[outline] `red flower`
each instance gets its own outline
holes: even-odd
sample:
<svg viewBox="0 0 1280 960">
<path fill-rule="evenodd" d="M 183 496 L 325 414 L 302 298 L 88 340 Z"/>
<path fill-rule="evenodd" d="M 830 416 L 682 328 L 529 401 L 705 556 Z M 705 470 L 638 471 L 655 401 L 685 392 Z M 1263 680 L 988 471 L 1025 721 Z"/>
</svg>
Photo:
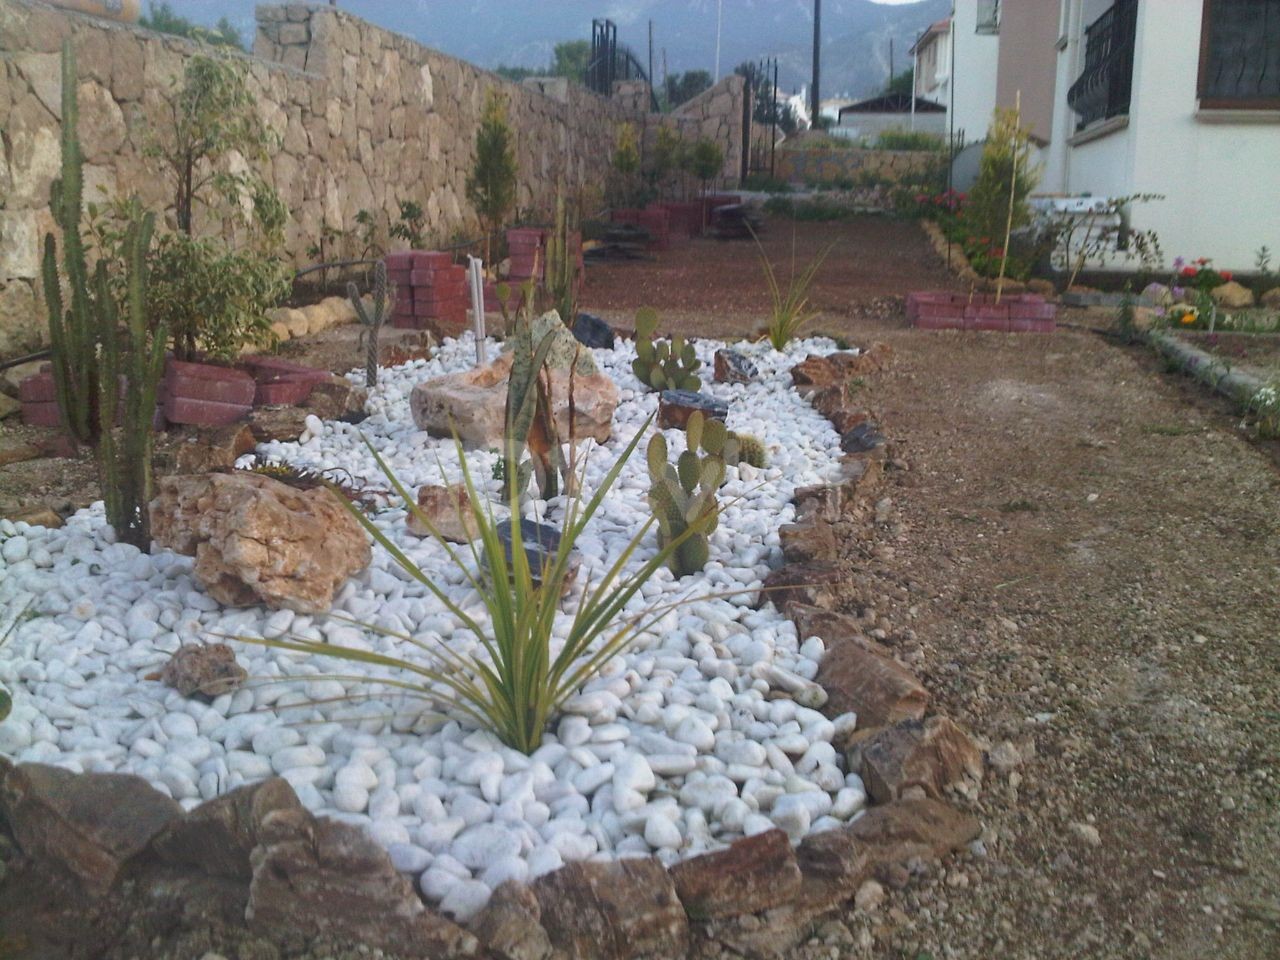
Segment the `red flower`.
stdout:
<svg viewBox="0 0 1280 960">
<path fill-rule="evenodd" d="M 1196 263 L 1203 266 L 1209 263 L 1209 258 L 1200 257 L 1202 258 L 1197 258 Z"/>
<path fill-rule="evenodd" d="M 1198 272 L 1196 268 L 1191 266 L 1186 266 L 1181 270 L 1181 274 L 1183 277 L 1192 278 L 1196 276 Z"/>
<path fill-rule="evenodd" d="M 1224 283 L 1232 281 L 1233 277 L 1232 272 L 1223 270 L 1225 271 L 1219 271 L 1219 274 Z"/>
</svg>

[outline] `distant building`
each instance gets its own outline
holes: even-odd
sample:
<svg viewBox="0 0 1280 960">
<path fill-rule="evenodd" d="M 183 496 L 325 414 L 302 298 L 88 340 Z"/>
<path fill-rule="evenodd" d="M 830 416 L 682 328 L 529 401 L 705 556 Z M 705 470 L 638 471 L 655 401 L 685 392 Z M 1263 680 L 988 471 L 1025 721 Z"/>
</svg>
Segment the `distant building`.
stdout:
<svg viewBox="0 0 1280 960">
<path fill-rule="evenodd" d="M 946 133 L 946 107 L 920 97 L 914 98 L 914 113 L 912 107 L 913 98 L 905 94 L 886 94 L 864 100 L 841 108 L 837 125 L 832 132 L 850 139 L 874 141 L 882 132 L 889 130 L 914 131 L 941 134 Z"/>
</svg>

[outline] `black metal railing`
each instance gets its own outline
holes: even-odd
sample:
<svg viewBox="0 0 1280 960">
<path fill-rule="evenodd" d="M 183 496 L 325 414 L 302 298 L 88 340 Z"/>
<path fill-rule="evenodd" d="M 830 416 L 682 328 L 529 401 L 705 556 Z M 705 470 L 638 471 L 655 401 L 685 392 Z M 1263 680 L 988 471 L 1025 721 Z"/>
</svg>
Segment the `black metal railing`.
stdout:
<svg viewBox="0 0 1280 960">
<path fill-rule="evenodd" d="M 1085 32 L 1085 66 L 1080 76 L 1068 91 L 1068 104 L 1079 117 L 1077 129 L 1082 129 L 1093 123 L 1128 114 L 1131 101 L 1138 0 L 1119 0 L 1090 25 Z"/>
<path fill-rule="evenodd" d="M 633 51 L 627 46 L 617 41 L 617 27 L 612 21 L 596 19 L 593 23 L 592 38 L 590 57 L 583 81 L 588 88 L 603 96 L 612 96 L 614 82 L 632 80 L 643 80 L 648 84 L 650 93 L 650 107 L 654 112 L 658 112 L 658 102 L 648 74 Z"/>
<path fill-rule="evenodd" d="M 1206 6 L 1206 20 L 1203 26 L 1204 41 L 1198 94 L 1203 101 L 1229 106 L 1269 105 L 1280 100 L 1280 0 L 1215 0 Z"/>
</svg>

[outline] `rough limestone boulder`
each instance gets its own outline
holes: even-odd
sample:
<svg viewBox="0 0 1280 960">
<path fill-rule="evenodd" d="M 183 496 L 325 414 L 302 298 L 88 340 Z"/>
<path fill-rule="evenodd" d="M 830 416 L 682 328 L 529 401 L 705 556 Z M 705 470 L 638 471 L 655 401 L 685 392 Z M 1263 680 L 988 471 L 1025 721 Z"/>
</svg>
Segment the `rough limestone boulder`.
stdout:
<svg viewBox="0 0 1280 960">
<path fill-rule="evenodd" d="M 1276 310 L 1280 310 L 1280 287 L 1274 287 L 1263 294 L 1260 300 L 1261 305 L 1269 309 Z"/>
<path fill-rule="evenodd" d="M 445 540 L 455 543 L 465 543 L 475 539 L 479 535 L 469 493 L 465 484 L 455 484 L 450 486 L 430 485 L 420 486 L 417 493 L 417 507 L 429 524 L 421 522 L 417 514 L 410 512 L 407 518 L 407 526 L 410 532 L 419 537 L 426 537 L 438 534 Z"/>
<path fill-rule="evenodd" d="M 491 363 L 465 372 L 438 377 L 415 386 L 409 398 L 415 425 L 437 436 L 450 437 L 455 431 L 466 445 L 499 449 L 503 445 L 507 386 L 513 355 L 507 352 Z M 617 387 L 596 365 L 589 350 L 580 344 L 553 311 L 533 321 L 533 342 L 538 344 L 547 333 L 554 338 L 546 363 L 550 374 L 552 404 L 561 437 L 592 438 L 601 443 L 609 438 L 618 397 Z M 574 417 L 570 424 L 569 386 L 572 378 Z"/>
<path fill-rule="evenodd" d="M 1211 295 L 1218 306 L 1228 309 L 1243 309 L 1254 306 L 1254 296 L 1252 291 L 1233 280 L 1212 289 Z"/>
<path fill-rule="evenodd" d="M 193 572 L 212 598 L 232 607 L 261 603 L 302 613 L 328 611 L 335 589 L 370 562 L 372 552 L 364 531 L 327 489 L 299 490 L 268 477 L 250 473 L 165 477 L 158 482 L 158 495 L 150 507 L 153 539 L 160 545 L 197 558 Z"/>
</svg>

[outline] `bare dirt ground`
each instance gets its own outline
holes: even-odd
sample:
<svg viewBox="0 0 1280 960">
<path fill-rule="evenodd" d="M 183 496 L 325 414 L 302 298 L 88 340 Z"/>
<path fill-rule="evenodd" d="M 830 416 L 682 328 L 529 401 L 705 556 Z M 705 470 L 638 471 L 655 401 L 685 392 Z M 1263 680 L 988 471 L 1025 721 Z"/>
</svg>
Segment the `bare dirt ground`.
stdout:
<svg viewBox="0 0 1280 960">
<path fill-rule="evenodd" d="M 1230 411 L 1164 372 L 1138 348 L 1122 348 L 1089 332 L 1069 330 L 1048 336 L 914 331 L 884 295 L 938 283 L 938 266 L 906 223 L 860 221 L 835 227 L 802 225 L 810 251 L 837 239 L 814 299 L 829 310 L 816 327 L 859 343 L 885 339 L 897 353 L 889 372 L 868 379 L 866 397 L 909 470 L 890 473 L 884 523 L 870 537 L 848 544 L 848 609 L 869 614 L 911 661 L 943 711 L 995 747 L 1007 741 L 1018 747 L 1013 765 L 991 771 L 975 810 L 986 827 L 977 848 L 918 876 L 876 910 L 821 927 L 797 956 L 925 958 L 1280 958 L 1280 529 L 1280 474 L 1265 452 L 1242 440 Z M 725 332 L 728 317 L 760 299 L 721 257 L 686 259 L 676 289 L 621 266 L 600 299 L 621 312 L 647 302 L 661 310 L 707 311 L 707 331 Z M 844 282 L 851 270 L 886 282 Z"/>
</svg>

